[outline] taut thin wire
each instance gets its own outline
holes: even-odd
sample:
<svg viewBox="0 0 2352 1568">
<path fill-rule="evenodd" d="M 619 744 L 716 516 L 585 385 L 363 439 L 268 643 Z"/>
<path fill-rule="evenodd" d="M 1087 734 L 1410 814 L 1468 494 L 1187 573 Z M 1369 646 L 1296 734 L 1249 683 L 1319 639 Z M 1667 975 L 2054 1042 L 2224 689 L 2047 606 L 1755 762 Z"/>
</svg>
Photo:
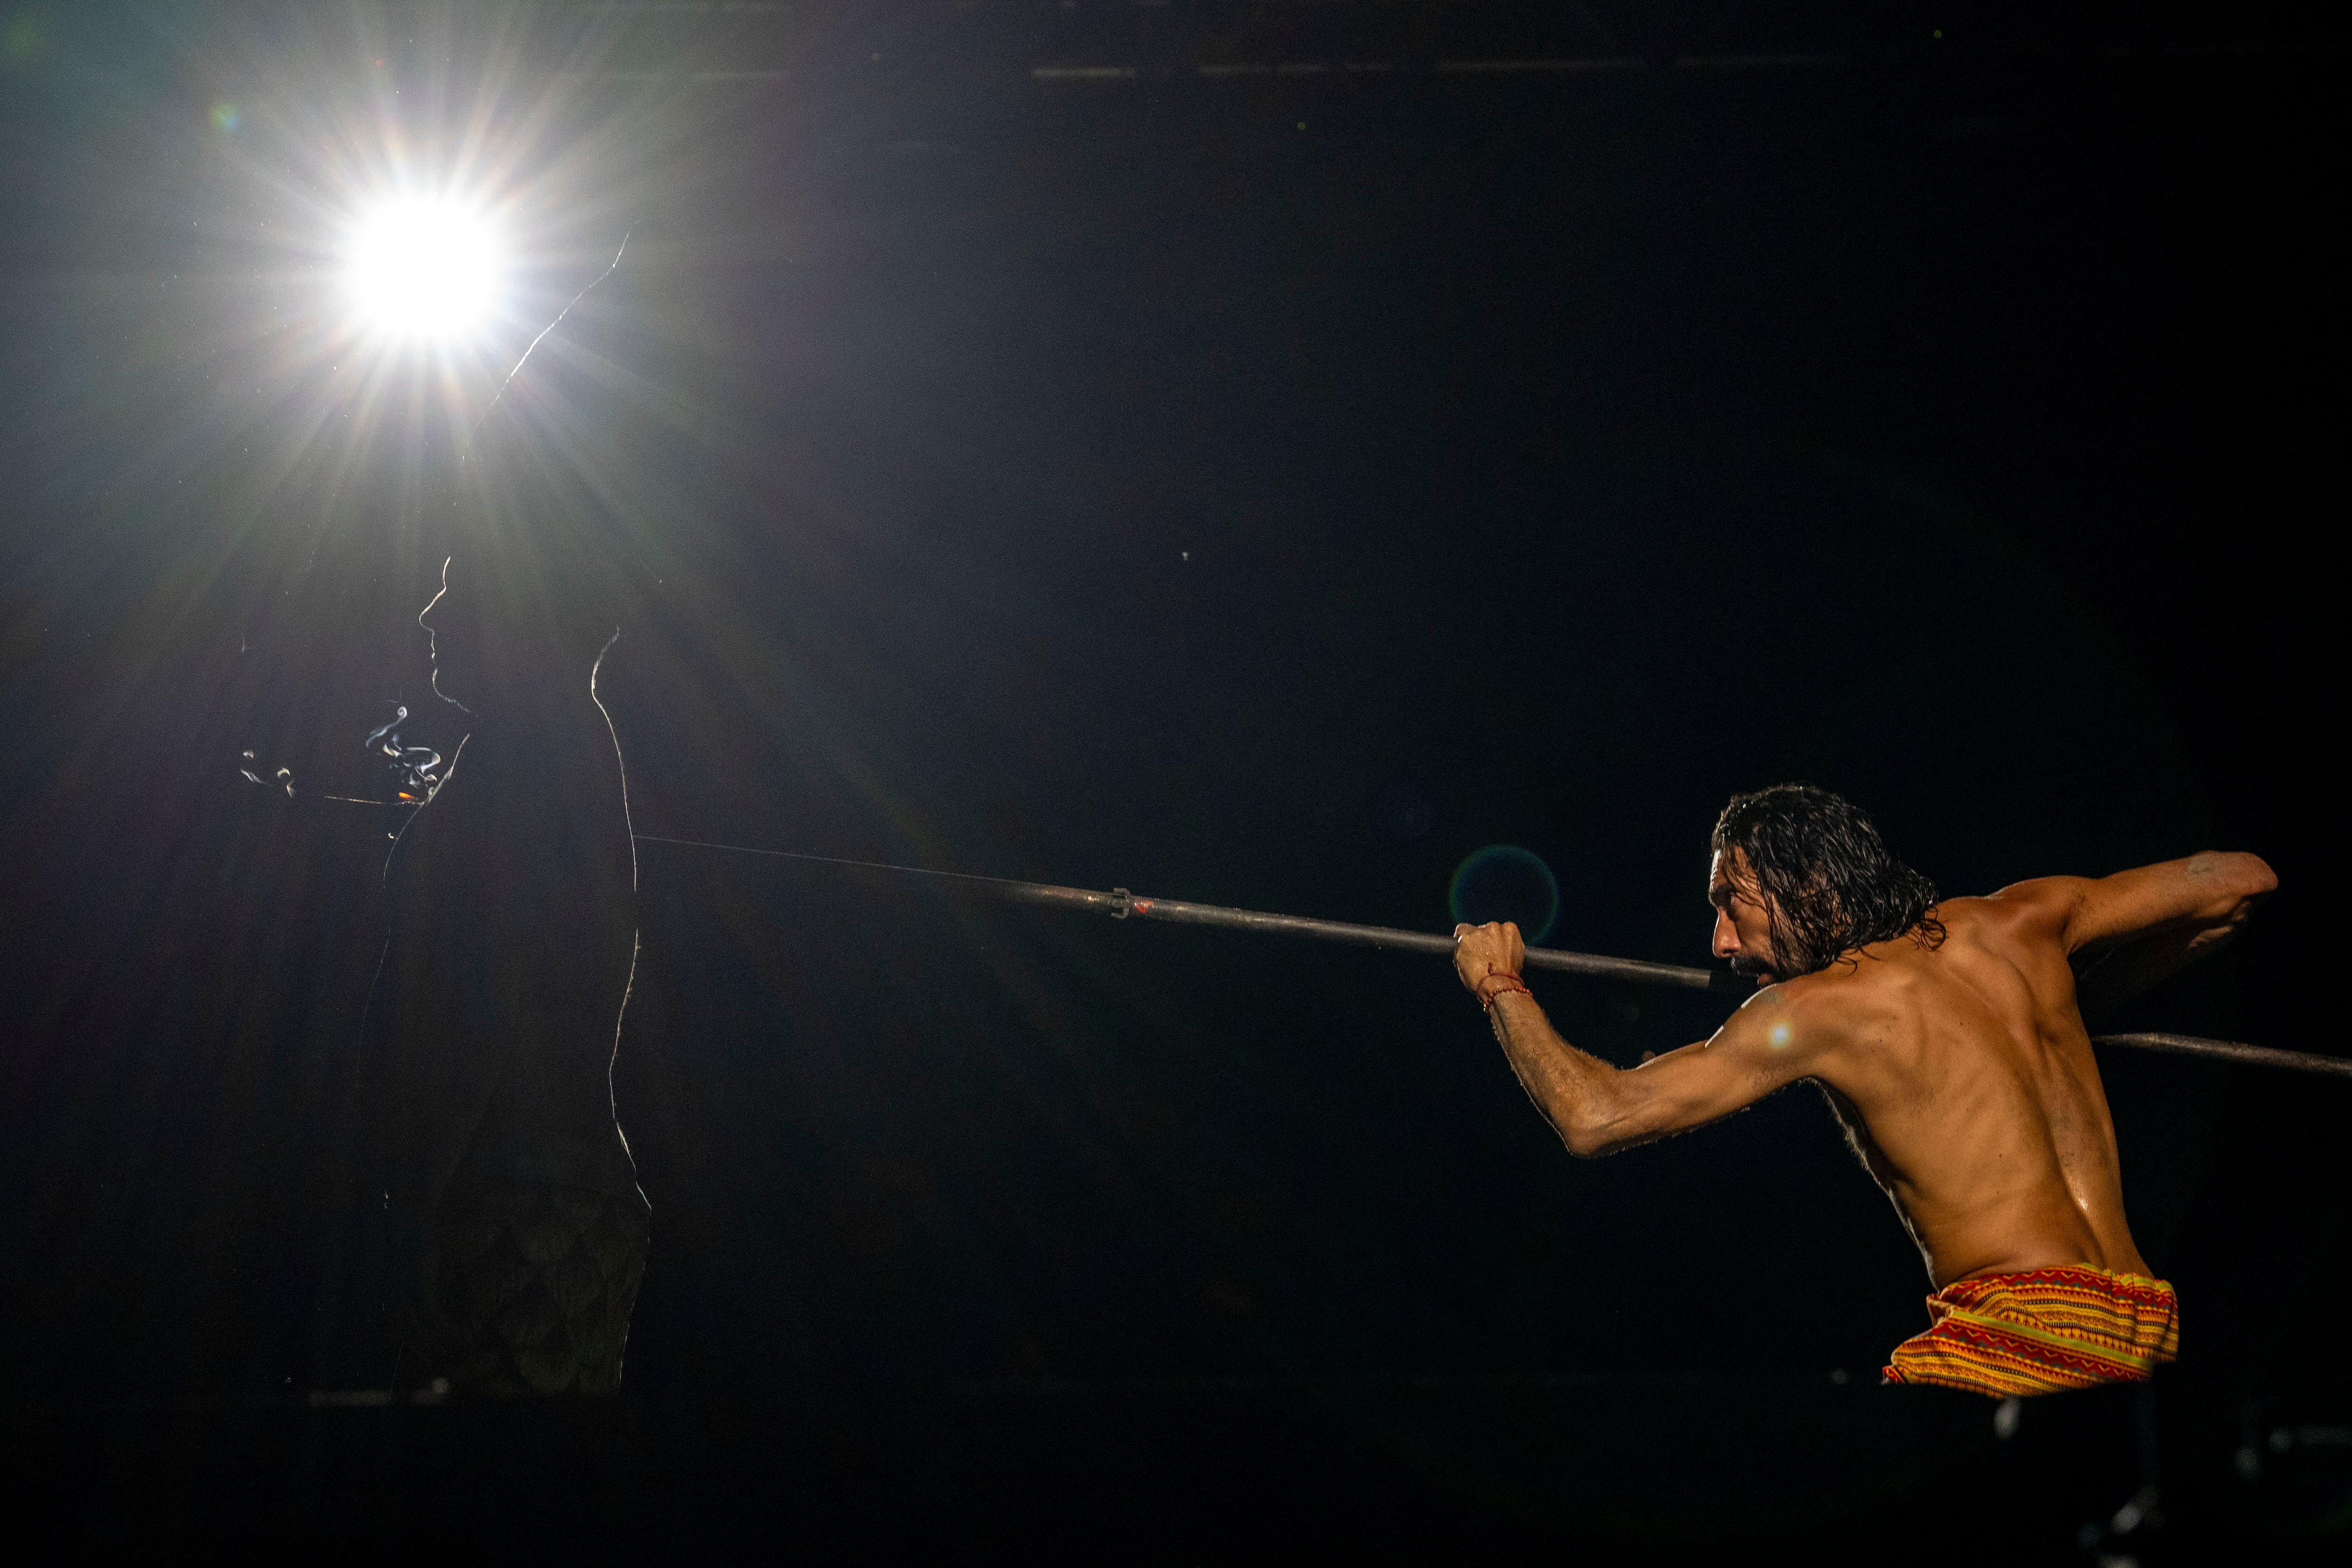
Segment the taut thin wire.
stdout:
<svg viewBox="0 0 2352 1568">
<path fill-rule="evenodd" d="M 617 269 L 635 226 L 632 224 L 625 233 L 614 258 L 606 268 L 579 291 L 530 343 L 476 421 L 467 439 L 468 448 L 491 412 L 540 343 L 556 329 L 580 301 Z"/>
</svg>

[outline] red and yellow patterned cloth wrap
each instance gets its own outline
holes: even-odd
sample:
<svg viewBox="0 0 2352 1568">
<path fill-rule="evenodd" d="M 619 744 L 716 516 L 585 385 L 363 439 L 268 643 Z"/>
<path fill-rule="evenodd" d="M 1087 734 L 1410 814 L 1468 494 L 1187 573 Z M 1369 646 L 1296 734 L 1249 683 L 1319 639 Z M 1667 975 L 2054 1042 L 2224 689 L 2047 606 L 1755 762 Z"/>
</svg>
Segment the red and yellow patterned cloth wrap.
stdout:
<svg viewBox="0 0 2352 1568">
<path fill-rule="evenodd" d="M 1884 1375 L 1890 1383 L 1938 1384 L 2000 1397 L 2041 1394 L 2116 1382 L 2147 1380 L 2157 1363 L 2177 1358 L 2179 1337 L 2177 1300 L 2171 1285 L 2138 1275 L 2115 1274 L 2086 1267 L 2060 1267 L 1962 1279 L 1927 1298 L 1933 1326 L 1895 1348 Z"/>
</svg>

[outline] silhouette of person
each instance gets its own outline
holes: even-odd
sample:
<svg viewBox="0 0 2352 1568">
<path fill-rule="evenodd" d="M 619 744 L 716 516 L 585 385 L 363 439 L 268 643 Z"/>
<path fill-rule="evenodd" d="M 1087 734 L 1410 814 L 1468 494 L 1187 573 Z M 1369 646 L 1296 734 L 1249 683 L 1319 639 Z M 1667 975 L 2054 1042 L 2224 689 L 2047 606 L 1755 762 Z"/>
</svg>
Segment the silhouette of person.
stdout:
<svg viewBox="0 0 2352 1568">
<path fill-rule="evenodd" d="M 650 1214 L 613 1105 L 611 1077 L 636 952 L 635 871 L 619 744 L 592 684 L 616 636 L 592 543 L 559 502 L 523 481 L 478 469 L 462 486 L 442 591 L 419 618 L 431 642 L 433 690 L 411 721 L 430 723 L 446 759 L 402 829 L 386 867 L 391 923 L 371 1037 L 383 1057 L 384 1204 L 401 1253 L 406 1290 L 394 1308 L 402 1384 L 444 1379 L 457 1392 L 518 1395 L 613 1392 L 650 1238 Z"/>
</svg>

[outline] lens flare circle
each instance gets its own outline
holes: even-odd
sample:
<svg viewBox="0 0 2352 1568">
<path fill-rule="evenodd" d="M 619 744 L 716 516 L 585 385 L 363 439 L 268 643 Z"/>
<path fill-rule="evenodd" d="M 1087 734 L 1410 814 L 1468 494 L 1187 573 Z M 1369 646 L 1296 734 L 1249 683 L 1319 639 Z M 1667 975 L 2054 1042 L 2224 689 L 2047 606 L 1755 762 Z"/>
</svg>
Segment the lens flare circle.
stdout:
<svg viewBox="0 0 2352 1568">
<path fill-rule="evenodd" d="M 389 200 L 361 214 L 352 222 L 345 254 L 346 288 L 352 309 L 369 329 L 392 338 L 445 340 L 469 333 L 488 322 L 499 303 L 507 260 L 498 225 L 481 209 L 450 199 L 404 197 Z"/>
<path fill-rule="evenodd" d="M 1517 923 L 1528 944 L 1539 944 L 1549 936 L 1559 913 L 1559 890 L 1554 873 L 1542 858 L 1520 846 L 1496 843 L 1476 850 L 1464 859 L 1454 873 L 1449 888 L 1449 907 L 1454 922 L 1478 924 L 1508 920 Z"/>
</svg>

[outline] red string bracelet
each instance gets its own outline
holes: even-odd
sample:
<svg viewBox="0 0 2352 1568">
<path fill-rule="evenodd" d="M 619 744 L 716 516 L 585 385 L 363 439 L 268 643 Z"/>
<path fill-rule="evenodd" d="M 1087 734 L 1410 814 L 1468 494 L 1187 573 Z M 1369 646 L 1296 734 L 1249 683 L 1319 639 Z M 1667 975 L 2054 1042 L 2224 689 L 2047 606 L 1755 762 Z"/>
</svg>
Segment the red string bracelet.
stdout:
<svg viewBox="0 0 2352 1568">
<path fill-rule="evenodd" d="M 1494 1001 L 1501 994 L 1510 992 L 1533 994 L 1517 973 L 1491 969 L 1476 984 L 1475 991 L 1481 1001 L 1483 1009 L 1490 1011 Z M 1503 983 L 1490 991 L 1487 986 L 1498 981 Z"/>
</svg>

